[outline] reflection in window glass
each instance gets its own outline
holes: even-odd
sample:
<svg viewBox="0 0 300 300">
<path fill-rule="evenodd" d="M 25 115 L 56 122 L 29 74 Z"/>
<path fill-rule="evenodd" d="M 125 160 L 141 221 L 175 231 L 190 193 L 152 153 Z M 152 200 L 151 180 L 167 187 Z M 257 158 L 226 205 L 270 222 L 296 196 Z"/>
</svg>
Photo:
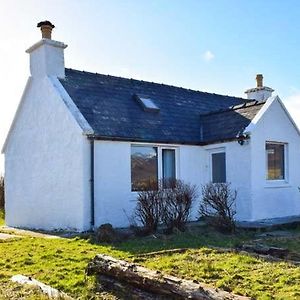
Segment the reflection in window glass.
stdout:
<svg viewBox="0 0 300 300">
<path fill-rule="evenodd" d="M 282 180 L 285 178 L 284 161 L 284 144 L 267 143 L 266 145 L 267 163 L 267 179 L 270 180 Z"/>
<path fill-rule="evenodd" d="M 153 189 L 153 184 L 157 186 L 158 175 L 157 174 L 157 147 L 141 146 L 131 146 L 131 179 L 132 191 L 139 191 L 148 189 L 151 183 Z"/>
</svg>

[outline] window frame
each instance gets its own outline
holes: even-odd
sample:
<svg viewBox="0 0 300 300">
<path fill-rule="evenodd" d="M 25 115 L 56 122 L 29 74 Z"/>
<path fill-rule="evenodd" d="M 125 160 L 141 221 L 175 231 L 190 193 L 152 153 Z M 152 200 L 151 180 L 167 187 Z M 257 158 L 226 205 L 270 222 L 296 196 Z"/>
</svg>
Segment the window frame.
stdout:
<svg viewBox="0 0 300 300">
<path fill-rule="evenodd" d="M 289 182 L 288 179 L 288 143 L 284 142 L 272 141 L 266 141 L 264 146 L 265 156 L 265 180 L 268 185 L 286 184 Z M 283 160 L 284 158 L 283 164 L 284 178 L 282 179 L 269 179 L 268 176 L 268 156 L 266 148 L 267 144 L 283 145 L 284 146 L 283 150 L 284 150 Z"/>
<path fill-rule="evenodd" d="M 221 148 L 210 149 L 209 152 L 209 181 L 213 183 L 213 154 L 224 153 L 225 155 L 225 181 L 224 183 L 228 182 L 227 181 L 228 174 L 227 173 L 227 158 L 226 149 L 225 147 L 221 147 Z"/>
<path fill-rule="evenodd" d="M 162 153 L 164 149 L 169 150 L 175 150 L 175 178 L 178 179 L 179 177 L 179 148 L 178 146 L 168 145 L 163 145 L 144 143 L 131 143 L 130 146 L 130 189 L 132 193 L 138 193 L 139 191 L 132 190 L 132 184 L 131 180 L 132 176 L 131 161 L 131 147 L 133 146 L 146 147 L 153 147 L 157 148 L 157 176 L 158 180 L 162 180 L 163 178 L 163 155 Z"/>
</svg>

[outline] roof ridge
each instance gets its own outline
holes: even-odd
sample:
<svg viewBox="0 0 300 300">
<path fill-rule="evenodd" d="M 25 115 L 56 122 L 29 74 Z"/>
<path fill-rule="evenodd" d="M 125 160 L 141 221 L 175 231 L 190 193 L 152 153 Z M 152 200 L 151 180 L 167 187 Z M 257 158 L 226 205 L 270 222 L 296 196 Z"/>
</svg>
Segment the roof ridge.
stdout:
<svg viewBox="0 0 300 300">
<path fill-rule="evenodd" d="M 220 109 L 215 111 L 211 111 L 207 113 L 202 114 L 199 116 L 205 116 L 217 114 L 231 111 L 235 111 L 236 110 L 248 108 L 254 106 L 262 105 L 266 103 L 266 100 L 262 101 L 254 100 L 247 100 L 243 103 L 232 106 L 229 107 L 225 109 Z"/>
<path fill-rule="evenodd" d="M 154 82 L 143 80 L 118 76 L 106 74 L 102 74 L 100 73 L 74 69 L 70 68 L 66 68 L 64 69 L 82 73 L 88 73 L 94 75 L 101 76 L 112 77 L 118 79 L 124 79 L 130 81 L 142 82 L 151 84 L 164 86 L 173 88 L 177 89 L 181 89 L 192 92 L 219 96 L 221 97 L 225 97 L 232 98 L 244 101 L 244 102 L 248 100 L 247 99 L 239 97 L 227 95 L 220 94 L 208 92 L 187 88 L 182 87 L 169 84 Z"/>
</svg>

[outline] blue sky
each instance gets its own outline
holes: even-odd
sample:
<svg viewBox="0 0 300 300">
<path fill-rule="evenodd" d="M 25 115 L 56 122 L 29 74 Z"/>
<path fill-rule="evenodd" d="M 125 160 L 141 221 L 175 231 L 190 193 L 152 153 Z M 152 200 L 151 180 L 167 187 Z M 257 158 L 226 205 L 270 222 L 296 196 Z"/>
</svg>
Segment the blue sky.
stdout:
<svg viewBox="0 0 300 300">
<path fill-rule="evenodd" d="M 0 0 L 0 67 L 1 96 L 0 103 L 0 145 L 3 143 L 29 74 L 28 55 L 23 51 L 40 39 L 40 33 L 36 26 L 39 21 L 48 19 L 56 25 L 52 38 L 69 44 L 65 52 L 66 66 L 79 69 L 170 84 L 210 92 L 240 96 L 244 96 L 244 90 L 255 86 L 255 75 L 263 72 L 265 85 L 274 88 L 295 118 L 296 124 L 300 124 L 300 1 L 253 0 L 249 1 L 237 0 L 197 0 L 133 0 L 129 1 L 121 0 L 98 1 L 60 0 L 45 1 L 39 0 Z M 3 168 L 0 160 L 0 173 Z"/>
</svg>

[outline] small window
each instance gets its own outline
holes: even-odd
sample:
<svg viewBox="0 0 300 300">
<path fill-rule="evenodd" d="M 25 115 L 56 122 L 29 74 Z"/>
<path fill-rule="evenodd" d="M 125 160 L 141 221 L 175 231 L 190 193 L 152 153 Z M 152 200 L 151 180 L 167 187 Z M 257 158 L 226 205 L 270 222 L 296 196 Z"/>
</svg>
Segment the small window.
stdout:
<svg viewBox="0 0 300 300">
<path fill-rule="evenodd" d="M 284 180 L 285 178 L 285 146 L 284 144 L 274 143 L 266 143 L 267 166 L 267 180 Z"/>
<path fill-rule="evenodd" d="M 225 183 L 226 181 L 226 157 L 225 152 L 220 152 L 218 153 L 212 153 L 211 156 L 211 160 L 212 168 L 211 166 L 212 176 L 212 182 L 215 183 Z"/>
<path fill-rule="evenodd" d="M 167 188 L 174 183 L 174 181 L 176 178 L 176 170 L 175 153 L 175 149 L 162 149 L 162 159 L 163 183 L 165 188 Z"/>
<path fill-rule="evenodd" d="M 146 190 L 153 187 L 153 185 L 157 185 L 158 178 L 157 157 L 157 147 L 141 146 L 131 146 L 131 179 L 132 191 L 137 191 Z"/>
<path fill-rule="evenodd" d="M 135 95 L 136 100 L 138 101 L 141 106 L 142 106 L 143 110 L 151 112 L 159 112 L 160 109 L 159 108 L 152 99 L 144 97 L 138 96 L 140 95 Z"/>
</svg>

